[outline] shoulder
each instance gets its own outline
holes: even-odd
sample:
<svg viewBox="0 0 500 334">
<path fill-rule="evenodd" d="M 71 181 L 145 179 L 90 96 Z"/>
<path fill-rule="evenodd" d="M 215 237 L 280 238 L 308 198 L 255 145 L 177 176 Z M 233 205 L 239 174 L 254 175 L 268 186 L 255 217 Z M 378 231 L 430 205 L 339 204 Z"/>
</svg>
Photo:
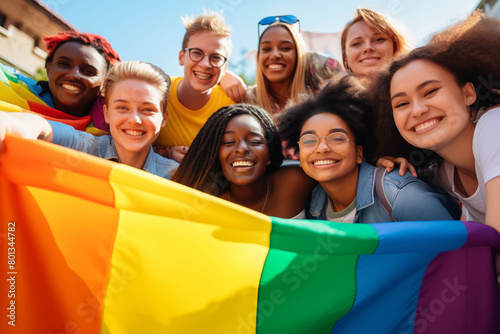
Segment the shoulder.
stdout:
<svg viewBox="0 0 500 334">
<path fill-rule="evenodd" d="M 218 83 L 212 90 L 209 103 L 207 105 L 211 104 L 215 104 L 218 108 L 229 105 L 236 104 L 236 102 L 229 97 L 224 90 Z"/>
<path fill-rule="evenodd" d="M 155 165 L 156 169 L 156 174 L 165 178 L 170 179 L 173 175 L 179 166 L 179 163 L 172 159 L 169 159 L 162 156 L 156 153 L 152 152 Z"/>
</svg>

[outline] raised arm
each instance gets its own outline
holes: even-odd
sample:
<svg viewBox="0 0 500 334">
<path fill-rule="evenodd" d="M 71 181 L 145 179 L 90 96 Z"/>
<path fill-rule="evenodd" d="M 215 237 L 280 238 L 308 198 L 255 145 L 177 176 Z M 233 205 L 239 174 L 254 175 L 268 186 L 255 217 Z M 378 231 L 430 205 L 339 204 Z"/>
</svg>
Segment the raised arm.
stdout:
<svg viewBox="0 0 500 334">
<path fill-rule="evenodd" d="M 246 99 L 246 91 L 247 87 L 243 80 L 238 76 L 234 73 L 230 71 L 226 71 L 225 75 L 223 77 L 220 82 L 221 87 L 230 98 L 236 102 L 244 102 Z"/>
<path fill-rule="evenodd" d="M 52 126 L 44 119 L 38 115 L 27 113 L 8 112 L 0 111 L 0 148 L 3 148 L 3 144 L 6 134 L 10 134 L 29 139 L 40 139 L 51 142 L 53 138 Z"/>
</svg>

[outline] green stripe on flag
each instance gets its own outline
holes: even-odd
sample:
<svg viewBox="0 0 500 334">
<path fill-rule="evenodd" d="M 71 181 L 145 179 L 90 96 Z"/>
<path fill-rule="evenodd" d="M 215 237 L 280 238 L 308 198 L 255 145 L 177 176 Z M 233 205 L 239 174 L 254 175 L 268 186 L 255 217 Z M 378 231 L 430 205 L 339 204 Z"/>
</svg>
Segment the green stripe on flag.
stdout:
<svg viewBox="0 0 500 334">
<path fill-rule="evenodd" d="M 261 334 L 274 333 L 330 333 L 336 321 L 348 312 L 354 303 L 356 288 L 356 262 L 360 254 L 372 254 L 378 246 L 378 234 L 370 225 L 347 224 L 319 221 L 284 220 L 273 217 L 273 226 L 270 242 L 270 250 L 266 259 L 260 283 L 258 302 L 257 323 L 257 333 Z"/>
</svg>

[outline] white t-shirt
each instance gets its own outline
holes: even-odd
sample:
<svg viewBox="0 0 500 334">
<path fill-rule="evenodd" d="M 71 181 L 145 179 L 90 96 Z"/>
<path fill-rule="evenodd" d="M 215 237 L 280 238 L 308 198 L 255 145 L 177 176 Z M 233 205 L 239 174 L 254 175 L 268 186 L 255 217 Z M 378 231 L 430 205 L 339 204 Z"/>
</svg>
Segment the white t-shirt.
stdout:
<svg viewBox="0 0 500 334">
<path fill-rule="evenodd" d="M 483 114 L 476 125 L 473 138 L 473 152 L 475 160 L 476 175 L 478 180 L 478 187 L 472 196 L 464 198 L 455 191 L 454 182 L 454 166 L 445 161 L 441 170 L 441 180 L 445 180 L 446 184 L 443 185 L 444 189 L 459 199 L 467 210 L 467 219 L 478 222 L 485 223 L 486 207 L 486 195 L 485 186 L 487 182 L 496 177 L 500 176 L 500 108 L 494 108 Z"/>
</svg>

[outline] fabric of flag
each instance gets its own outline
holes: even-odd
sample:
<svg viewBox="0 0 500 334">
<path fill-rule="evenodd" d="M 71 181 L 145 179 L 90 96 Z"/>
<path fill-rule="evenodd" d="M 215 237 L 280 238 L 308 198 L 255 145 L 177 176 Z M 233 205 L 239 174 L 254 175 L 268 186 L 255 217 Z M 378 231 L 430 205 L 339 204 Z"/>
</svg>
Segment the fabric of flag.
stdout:
<svg viewBox="0 0 500 334">
<path fill-rule="evenodd" d="M 58 121 L 71 126 L 80 131 L 86 131 L 95 135 L 101 135 L 107 133 L 93 126 L 91 116 L 76 117 L 56 109 L 54 107 L 50 94 L 45 94 L 44 100 L 37 94 L 41 92 L 41 88 L 34 79 L 24 76 L 19 72 L 0 63 L 0 110 L 11 112 L 30 112 L 38 114 L 48 120 Z"/>
<path fill-rule="evenodd" d="M 0 333 L 121 333 L 324 333 L 500 333 L 500 295 L 492 259 L 494 249 L 500 249 L 500 235 L 489 226 L 472 222 L 451 221 L 356 224 L 272 218 L 139 170 L 40 141 L 33 141 L 7 136 L 4 150 L 0 157 L 0 227 L 2 268 Z"/>
</svg>

